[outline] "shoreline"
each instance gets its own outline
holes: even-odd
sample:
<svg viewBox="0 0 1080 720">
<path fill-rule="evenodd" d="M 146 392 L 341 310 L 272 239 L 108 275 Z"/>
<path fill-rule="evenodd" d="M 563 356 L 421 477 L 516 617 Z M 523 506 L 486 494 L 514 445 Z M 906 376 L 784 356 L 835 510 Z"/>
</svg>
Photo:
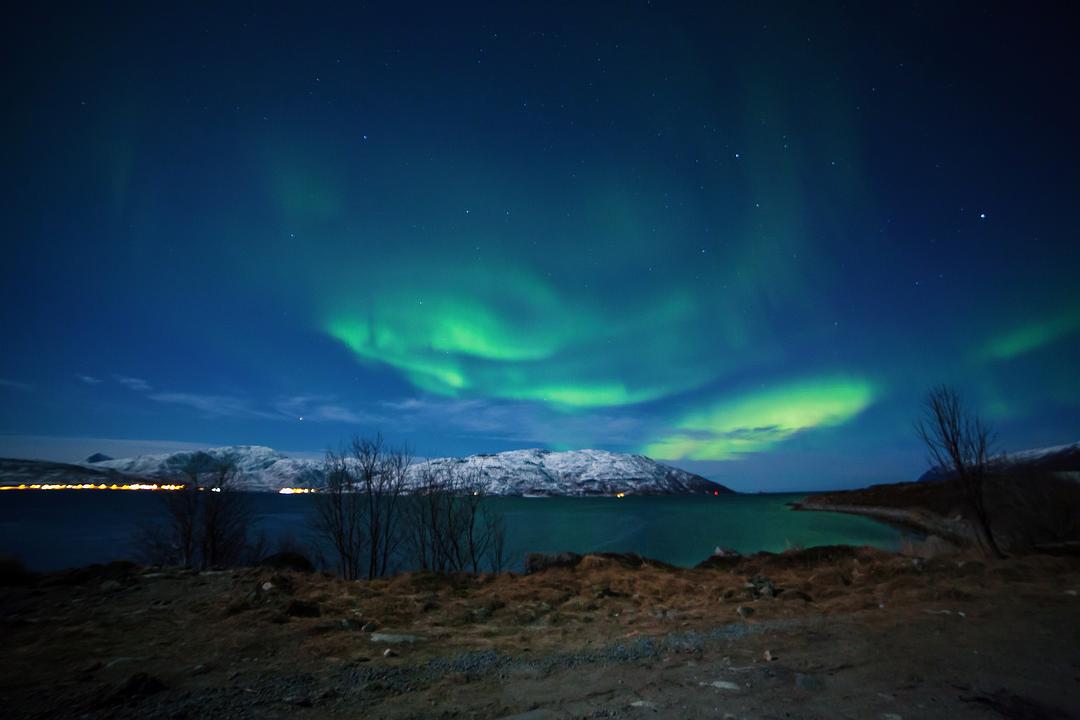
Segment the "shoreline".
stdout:
<svg viewBox="0 0 1080 720">
<path fill-rule="evenodd" d="M 829 512 L 856 515 L 869 518 L 901 529 L 917 531 L 926 537 L 937 536 L 952 543 L 967 547 L 976 541 L 967 521 L 947 518 L 918 508 L 912 509 L 879 506 L 818 502 L 808 499 L 801 501 L 789 503 L 789 507 L 795 512 Z"/>
</svg>

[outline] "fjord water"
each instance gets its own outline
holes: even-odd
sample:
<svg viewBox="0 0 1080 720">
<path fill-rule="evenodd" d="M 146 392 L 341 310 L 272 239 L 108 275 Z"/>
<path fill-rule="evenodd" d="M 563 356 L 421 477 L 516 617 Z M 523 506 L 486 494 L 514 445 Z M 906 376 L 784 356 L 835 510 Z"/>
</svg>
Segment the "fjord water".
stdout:
<svg viewBox="0 0 1080 720">
<path fill-rule="evenodd" d="M 681 566 L 692 566 L 709 556 L 717 545 L 747 553 L 763 550 L 778 552 L 788 548 L 835 544 L 869 545 L 887 549 L 897 549 L 901 539 L 900 530 L 865 518 L 840 513 L 794 512 L 785 504 L 805 496 L 800 494 L 727 495 L 723 496 L 594 498 L 491 498 L 506 520 L 508 567 L 520 571 L 526 552 L 630 552 Z M 0 493 L 0 553 L 19 557 L 29 568 L 41 571 L 138 557 L 137 530 L 146 523 L 160 521 L 162 510 L 161 498 L 153 492 L 29 491 Z M 276 538 L 287 537 L 304 544 L 311 542 L 310 521 L 313 497 L 252 494 L 260 530 L 264 532 L 273 548 Z"/>
</svg>

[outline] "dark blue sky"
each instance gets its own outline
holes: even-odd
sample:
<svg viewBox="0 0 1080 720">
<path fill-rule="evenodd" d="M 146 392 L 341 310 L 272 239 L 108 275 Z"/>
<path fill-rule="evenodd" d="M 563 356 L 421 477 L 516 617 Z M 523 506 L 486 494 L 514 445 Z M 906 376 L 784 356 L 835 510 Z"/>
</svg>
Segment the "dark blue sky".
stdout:
<svg viewBox="0 0 1080 720">
<path fill-rule="evenodd" d="M 1003 11 L 992 4 L 746 4 L 743 8 L 633 3 L 535 6 L 416 4 L 279 11 L 251 4 L 199 9 L 136 3 L 22 12 L 4 49 L 6 226 L 3 240 L 0 376 L 0 453 L 75 459 L 91 446 L 115 453 L 181 445 L 251 443 L 310 453 L 377 429 L 426 455 L 486 452 L 529 446 L 640 451 L 745 490 L 853 485 L 912 477 L 925 463 L 910 425 L 926 387 L 939 381 L 956 385 L 998 429 L 1003 450 L 1080 440 L 1080 246 L 1075 228 L 1078 179 L 1075 25 L 1061 4 Z"/>
</svg>

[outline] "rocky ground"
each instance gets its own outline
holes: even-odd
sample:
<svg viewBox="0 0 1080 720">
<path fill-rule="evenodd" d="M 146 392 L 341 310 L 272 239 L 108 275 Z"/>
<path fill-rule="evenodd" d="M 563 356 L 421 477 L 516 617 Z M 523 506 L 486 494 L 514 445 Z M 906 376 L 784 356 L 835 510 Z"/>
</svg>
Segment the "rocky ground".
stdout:
<svg viewBox="0 0 1080 720">
<path fill-rule="evenodd" d="M 6 718 L 499 718 L 669 718 L 1063 718 L 1080 717 L 1080 559 L 1036 555 L 997 561 L 958 557 L 923 560 L 870 550 L 839 547 L 743 558 L 718 557 L 690 571 L 622 556 L 587 556 L 531 573 L 473 578 L 412 574 L 370 582 L 345 582 L 320 574 L 266 568 L 204 573 L 116 564 L 29 578 L 10 577 L 0 592 L 0 705 Z"/>
</svg>

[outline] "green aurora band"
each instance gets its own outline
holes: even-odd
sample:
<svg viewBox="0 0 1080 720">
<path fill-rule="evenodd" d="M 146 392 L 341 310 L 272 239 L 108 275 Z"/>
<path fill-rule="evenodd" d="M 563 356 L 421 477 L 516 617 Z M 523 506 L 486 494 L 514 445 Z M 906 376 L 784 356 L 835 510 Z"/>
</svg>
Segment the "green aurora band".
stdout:
<svg viewBox="0 0 1080 720">
<path fill-rule="evenodd" d="M 1080 310 L 1069 311 L 1037 322 L 1029 323 L 994 337 L 985 347 L 983 357 L 989 360 L 1009 360 L 1029 353 L 1056 342 L 1080 330 Z"/>
<path fill-rule="evenodd" d="M 566 299 L 529 273 L 517 272 L 504 282 L 495 283 L 478 273 L 467 289 L 462 285 L 426 288 L 422 293 L 390 289 L 376 294 L 364 312 L 351 313 L 328 321 L 326 331 L 353 351 L 363 362 L 385 364 L 399 371 L 418 389 L 448 397 L 481 397 L 540 402 L 563 411 L 643 403 L 697 387 L 709 380 L 713 371 L 705 360 L 695 362 L 686 343 L 680 343 L 678 338 L 700 320 L 697 306 L 686 296 L 675 294 L 643 311 L 612 319 L 587 298 Z M 627 348 L 613 360 L 610 348 Z"/>
<path fill-rule="evenodd" d="M 653 457 L 670 460 L 721 460 L 768 449 L 799 432 L 814 428 L 835 426 L 847 422 L 869 406 L 876 395 L 875 387 L 866 381 L 846 378 L 822 378 L 789 383 L 723 400 L 708 408 L 691 413 L 676 423 L 677 433 L 644 446 L 643 453 Z"/>
</svg>

